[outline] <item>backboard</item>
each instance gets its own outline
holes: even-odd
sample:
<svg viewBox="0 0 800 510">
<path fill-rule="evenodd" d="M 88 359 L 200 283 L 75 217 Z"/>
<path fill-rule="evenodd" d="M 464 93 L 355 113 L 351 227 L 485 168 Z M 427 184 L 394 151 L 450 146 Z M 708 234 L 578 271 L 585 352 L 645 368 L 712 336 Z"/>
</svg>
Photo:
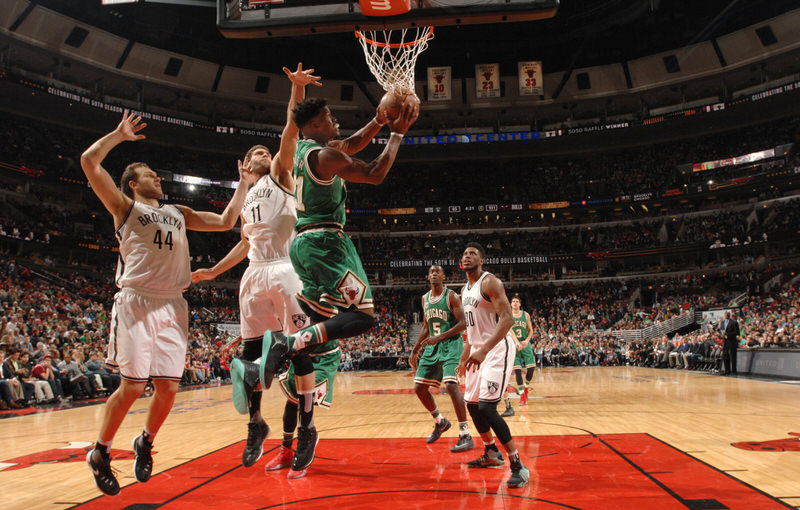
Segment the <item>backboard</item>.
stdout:
<svg viewBox="0 0 800 510">
<path fill-rule="evenodd" d="M 223 35 L 230 38 L 261 38 L 316 34 L 360 30 L 378 30 L 430 25 L 437 26 L 496 23 L 527 21 L 553 17 L 557 11 L 560 0 L 411 0 L 411 10 L 406 14 L 390 17 L 370 17 L 363 15 L 358 0 L 217 0 L 217 26 Z"/>
</svg>

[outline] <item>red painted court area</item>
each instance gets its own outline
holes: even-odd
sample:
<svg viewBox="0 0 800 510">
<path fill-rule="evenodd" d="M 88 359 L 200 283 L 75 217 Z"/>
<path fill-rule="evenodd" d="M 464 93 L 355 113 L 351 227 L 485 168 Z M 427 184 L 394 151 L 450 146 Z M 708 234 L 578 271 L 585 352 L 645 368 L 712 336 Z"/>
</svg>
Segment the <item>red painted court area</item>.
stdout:
<svg viewBox="0 0 800 510">
<path fill-rule="evenodd" d="M 147 484 L 131 484 L 117 497 L 101 497 L 78 506 L 82 509 L 162 508 L 191 509 L 214 506 L 242 509 L 272 508 L 327 509 L 336 506 L 344 509 L 403 508 L 469 508 L 614 509 L 745 509 L 749 510 L 787 508 L 784 504 L 664 443 L 646 434 L 540 436 L 515 438 L 531 474 L 531 483 L 523 489 L 508 490 L 505 485 L 509 469 L 467 469 L 463 463 L 481 454 L 480 450 L 454 455 L 448 449 L 452 440 L 443 439 L 430 446 L 421 439 L 373 439 L 321 440 L 317 448 L 317 458 L 305 478 L 288 481 L 285 470 L 266 473 L 263 469 L 268 453 L 253 468 L 242 468 L 241 463 L 242 441 L 154 476 Z M 264 447 L 273 448 L 278 441 L 268 441 Z"/>
</svg>

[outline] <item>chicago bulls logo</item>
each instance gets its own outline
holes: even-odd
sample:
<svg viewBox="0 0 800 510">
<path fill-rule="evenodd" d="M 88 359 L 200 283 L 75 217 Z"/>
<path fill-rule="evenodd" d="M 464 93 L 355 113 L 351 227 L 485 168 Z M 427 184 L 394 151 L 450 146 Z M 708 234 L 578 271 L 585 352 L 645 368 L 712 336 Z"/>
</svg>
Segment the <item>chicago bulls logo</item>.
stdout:
<svg viewBox="0 0 800 510">
<path fill-rule="evenodd" d="M 487 81 L 491 80 L 493 73 L 492 71 L 486 71 L 484 72 L 483 73 L 484 79 Z"/>
<path fill-rule="evenodd" d="M 444 75 L 438 74 L 437 74 L 433 76 L 436 82 L 440 84 L 441 84 L 444 78 Z"/>
<path fill-rule="evenodd" d="M 745 450 L 765 452 L 786 452 L 791 451 L 800 452 L 800 433 L 794 432 L 789 432 L 788 434 L 795 437 L 790 438 L 762 441 L 750 441 L 746 442 L 732 443 L 732 446 Z"/>
<path fill-rule="evenodd" d="M 347 307 L 361 304 L 364 299 L 367 287 L 365 283 L 352 272 L 348 270 L 345 276 L 342 278 L 337 286 L 337 291 L 341 294 L 342 298 L 341 304 Z"/>
<path fill-rule="evenodd" d="M 0 462 L 0 471 L 8 471 L 22 469 L 39 464 L 47 464 L 73 462 L 84 462 L 86 458 L 86 454 L 93 448 L 93 442 L 77 441 L 71 441 L 65 446 L 1 461 Z M 131 451 L 112 449 L 110 455 L 113 460 L 131 460 L 135 459 L 135 454 Z"/>
<path fill-rule="evenodd" d="M 525 72 L 527 74 L 528 78 L 530 78 L 532 79 L 534 75 L 534 70 L 532 69 L 526 69 Z"/>
</svg>

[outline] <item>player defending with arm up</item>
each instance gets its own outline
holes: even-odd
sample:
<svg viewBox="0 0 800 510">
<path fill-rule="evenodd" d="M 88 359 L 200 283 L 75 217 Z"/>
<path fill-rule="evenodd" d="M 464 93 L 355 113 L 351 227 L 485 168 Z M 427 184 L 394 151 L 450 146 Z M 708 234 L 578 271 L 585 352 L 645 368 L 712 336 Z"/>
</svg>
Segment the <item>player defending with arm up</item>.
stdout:
<svg viewBox="0 0 800 510">
<path fill-rule="evenodd" d="M 420 335 L 409 359 L 410 365 L 416 369 L 415 384 L 415 392 L 425 408 L 430 412 L 435 421 L 434 429 L 427 439 L 427 443 L 433 443 L 451 426 L 449 421 L 441 415 L 429 390 L 430 386 L 439 387 L 443 381 L 451 398 L 459 423 L 459 441 L 451 448 L 451 452 L 461 452 L 473 449 L 473 442 L 469 433 L 466 410 L 463 397 L 459 388 L 456 370 L 461 356 L 463 344 L 460 333 L 466 328 L 461 302 L 457 294 L 443 285 L 445 276 L 442 267 L 438 265 L 433 265 L 429 268 L 428 279 L 431 285 L 431 290 L 422 296 L 422 303 L 424 322 Z"/>
<path fill-rule="evenodd" d="M 249 263 L 240 283 L 239 301 L 240 323 L 244 347 L 242 359 L 234 359 L 231 364 L 233 404 L 241 414 L 249 413 L 247 442 L 242 455 L 242 462 L 245 467 L 253 466 L 263 454 L 263 443 L 270 431 L 261 414 L 261 389 L 258 385 L 258 365 L 253 362 L 262 356 L 262 337 L 267 330 L 292 333 L 308 325 L 307 317 L 300 308 L 295 296 L 302 287 L 289 259 L 289 251 L 297 218 L 293 162 L 299 131 L 292 119 L 292 111 L 305 96 L 305 86 L 309 84 L 321 86 L 320 77 L 312 75 L 313 69 L 304 70 L 300 62 L 295 72 L 282 68 L 293 85 L 287 109 L 287 116 L 278 152 L 273 159 L 268 148 L 262 145 L 251 146 L 244 159 L 245 167 L 254 178 L 255 184 L 248 192 L 241 214 L 242 219 L 241 240 L 229 253 L 212 268 L 196 270 L 192 275 L 193 281 L 211 279 L 226 271 L 248 257 Z M 315 376 L 311 358 L 294 364 L 291 371 L 297 376 L 286 383 L 294 392 L 286 406 L 283 420 L 285 453 L 291 445 L 298 416 L 298 403 L 301 403 L 300 420 L 302 433 L 312 422 L 313 408 L 311 404 L 315 387 Z M 338 359 L 338 351 L 327 356 Z"/>
<path fill-rule="evenodd" d="M 134 439 L 133 446 L 136 456 L 134 470 L 137 481 L 147 482 L 152 472 L 152 441 L 169 413 L 183 373 L 188 331 L 188 307 L 181 294 L 190 284 L 190 261 L 186 230 L 213 231 L 228 230 L 234 226 L 243 203 L 247 187 L 240 168 L 240 185 L 222 214 L 196 211 L 188 207 L 158 203 L 162 195 L 161 179 L 146 163 L 130 163 L 121 176 L 121 191 L 101 164 L 108 153 L 122 141 L 137 141 L 146 137 L 138 133 L 146 126 L 138 116 L 125 110 L 117 128 L 94 143 L 81 155 L 81 165 L 94 192 L 113 217 L 120 254 L 116 282 L 120 290 L 115 296 L 112 310 L 107 364 L 119 367 L 122 383 L 105 404 L 103 419 L 95 448 L 86 455 L 98 489 L 111 496 L 119 493 L 120 487 L 110 466 L 111 443 L 130 407 L 143 391 L 147 380 L 152 377 L 155 390 L 148 412 L 143 433 Z"/>
<path fill-rule="evenodd" d="M 530 472 L 523 465 L 507 424 L 497 411 L 497 405 L 510 378 L 516 351 L 514 342 L 509 333 L 513 320 L 511 308 L 502 282 L 495 276 L 483 270 L 484 254 L 483 248 L 477 243 L 468 243 L 460 261 L 469 281 L 460 293 L 467 327 L 468 349 L 464 349 L 458 371 L 463 374 L 466 369 L 466 396 L 467 408 L 484 443 L 485 451 L 483 456 L 468 463 L 468 467 L 483 468 L 503 465 L 504 459 L 495 444 L 492 432 L 497 436 L 509 456 L 511 463 L 511 475 L 507 482 L 509 489 L 527 486 Z"/>
</svg>

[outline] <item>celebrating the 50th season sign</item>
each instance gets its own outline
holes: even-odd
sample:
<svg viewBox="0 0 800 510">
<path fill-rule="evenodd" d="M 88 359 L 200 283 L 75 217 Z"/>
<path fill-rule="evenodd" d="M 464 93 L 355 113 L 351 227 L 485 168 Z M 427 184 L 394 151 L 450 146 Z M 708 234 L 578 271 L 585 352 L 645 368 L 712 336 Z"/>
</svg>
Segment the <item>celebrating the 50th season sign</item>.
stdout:
<svg viewBox="0 0 800 510">
<path fill-rule="evenodd" d="M 476 80 L 476 96 L 479 98 L 490 98 L 501 97 L 499 70 L 499 64 L 479 64 L 475 66 Z"/>
</svg>

